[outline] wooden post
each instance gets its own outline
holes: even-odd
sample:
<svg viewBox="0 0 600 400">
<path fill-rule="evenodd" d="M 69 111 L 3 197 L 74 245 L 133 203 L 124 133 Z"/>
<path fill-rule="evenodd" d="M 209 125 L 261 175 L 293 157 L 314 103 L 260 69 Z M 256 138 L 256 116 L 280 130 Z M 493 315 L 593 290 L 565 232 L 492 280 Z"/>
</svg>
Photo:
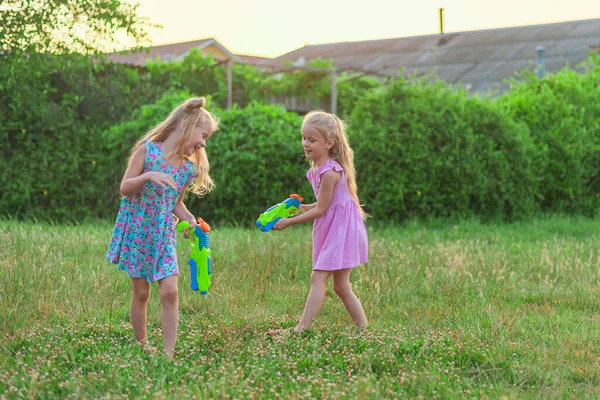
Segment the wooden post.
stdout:
<svg viewBox="0 0 600 400">
<path fill-rule="evenodd" d="M 331 70 L 331 113 L 336 115 L 337 111 L 337 92 L 336 75 L 336 71 L 334 67 Z"/>
<path fill-rule="evenodd" d="M 227 63 L 227 101 L 226 108 L 231 110 L 232 106 L 232 75 L 233 59 L 229 59 Z"/>
</svg>

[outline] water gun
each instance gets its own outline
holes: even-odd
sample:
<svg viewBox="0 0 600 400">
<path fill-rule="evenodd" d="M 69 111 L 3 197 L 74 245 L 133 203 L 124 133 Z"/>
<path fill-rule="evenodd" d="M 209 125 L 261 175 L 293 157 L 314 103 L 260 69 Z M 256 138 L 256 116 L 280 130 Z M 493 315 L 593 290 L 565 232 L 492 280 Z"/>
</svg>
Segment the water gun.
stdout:
<svg viewBox="0 0 600 400">
<path fill-rule="evenodd" d="M 287 218 L 296 215 L 300 209 L 300 205 L 303 200 L 303 198 L 297 194 L 290 194 L 290 197 L 282 202 L 271 207 L 261 214 L 255 223 L 260 229 L 261 231 L 266 232 L 270 231 L 280 218 Z"/>
<path fill-rule="evenodd" d="M 200 290 L 200 294 L 206 295 L 211 285 L 211 252 L 209 246 L 209 238 L 210 226 L 201 218 L 197 218 L 197 224 L 193 230 L 189 232 L 190 245 L 192 250 L 189 262 L 191 277 L 191 289 L 195 291 Z M 177 226 L 177 230 L 181 232 L 191 225 L 186 221 L 180 221 Z"/>
</svg>

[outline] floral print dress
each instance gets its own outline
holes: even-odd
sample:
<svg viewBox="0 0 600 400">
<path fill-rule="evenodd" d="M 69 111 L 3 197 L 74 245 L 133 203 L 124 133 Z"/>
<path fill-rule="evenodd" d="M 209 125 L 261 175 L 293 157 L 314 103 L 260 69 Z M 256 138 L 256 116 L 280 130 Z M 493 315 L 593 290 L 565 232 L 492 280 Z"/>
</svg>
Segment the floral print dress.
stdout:
<svg viewBox="0 0 600 400">
<path fill-rule="evenodd" d="M 127 272 L 130 277 L 138 278 L 143 277 L 150 283 L 170 276 L 179 274 L 176 253 L 176 238 L 174 218 L 172 213 L 175 205 L 185 186 L 195 178 L 195 168 L 192 162 L 188 161 L 180 168 L 174 167 L 165 160 L 161 142 L 154 142 L 149 139 L 146 143 L 146 153 L 144 165 L 144 172 L 157 171 L 166 173 L 173 178 L 177 187 L 177 191 L 170 187 L 162 187 L 149 182 L 139 191 L 133 194 L 123 197 L 117 217 L 116 223 L 106 256 L 111 263 L 117 264 L 119 269 Z"/>
</svg>

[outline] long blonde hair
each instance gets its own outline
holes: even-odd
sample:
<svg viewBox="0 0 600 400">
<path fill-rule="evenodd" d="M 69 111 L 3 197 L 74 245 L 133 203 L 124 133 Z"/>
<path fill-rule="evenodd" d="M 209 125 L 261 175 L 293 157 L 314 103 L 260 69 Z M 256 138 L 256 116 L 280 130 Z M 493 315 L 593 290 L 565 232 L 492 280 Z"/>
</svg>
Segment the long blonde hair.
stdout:
<svg viewBox="0 0 600 400">
<path fill-rule="evenodd" d="M 354 163 L 354 152 L 349 144 L 344 121 L 332 114 L 319 110 L 309 112 L 304 118 L 302 126 L 310 126 L 316 129 L 322 134 L 326 141 L 332 140 L 334 144 L 329 151 L 329 157 L 337 161 L 344 170 L 346 177 L 349 191 L 356 203 L 362 218 L 365 219 L 369 216 L 364 212 L 357 195 L 358 189 L 356 182 L 356 173 Z"/>
<path fill-rule="evenodd" d="M 135 145 L 132 151 L 132 155 L 139 146 L 143 144 L 149 139 L 155 142 L 162 142 L 166 140 L 168 136 L 180 126 L 183 132 L 181 136 L 170 153 L 164 156 L 169 157 L 175 155 L 191 161 L 196 167 L 196 178 L 190 187 L 190 191 L 199 196 L 202 196 L 208 193 L 213 189 L 214 185 L 213 181 L 209 174 L 209 162 L 204 148 L 198 149 L 189 157 L 184 154 L 184 149 L 189 141 L 195 130 L 196 126 L 206 123 L 210 123 L 213 133 L 219 129 L 219 119 L 204 108 L 206 101 L 204 97 L 192 98 L 187 100 L 174 109 L 164 121 L 160 123 L 143 136 Z"/>
</svg>

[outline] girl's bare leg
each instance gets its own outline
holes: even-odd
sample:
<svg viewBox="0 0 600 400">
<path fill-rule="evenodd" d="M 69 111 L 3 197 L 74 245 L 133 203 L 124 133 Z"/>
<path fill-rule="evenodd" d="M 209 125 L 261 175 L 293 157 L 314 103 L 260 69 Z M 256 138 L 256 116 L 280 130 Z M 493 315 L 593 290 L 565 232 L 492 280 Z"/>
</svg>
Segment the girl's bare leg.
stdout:
<svg viewBox="0 0 600 400">
<path fill-rule="evenodd" d="M 130 309 L 130 319 L 136 340 L 143 346 L 146 346 L 147 342 L 147 308 L 150 292 L 150 285 L 145 278 L 131 278 L 132 284 L 132 297 Z"/>
<path fill-rule="evenodd" d="M 341 299 L 346 309 L 360 330 L 367 326 L 367 322 L 364 311 L 360 302 L 352 290 L 350 280 L 351 269 L 344 269 L 333 272 L 333 287 L 335 292 Z"/>
<path fill-rule="evenodd" d="M 166 356 L 170 359 L 172 359 L 177 337 L 178 321 L 178 290 L 177 285 L 178 279 L 178 275 L 173 275 L 158 281 L 162 308 L 161 313 L 161 321 L 164 343 L 164 351 Z"/>
<path fill-rule="evenodd" d="M 311 283 L 311 287 L 302 317 L 295 330 L 300 331 L 311 328 L 314 320 L 321 308 L 324 300 L 327 280 L 332 273 L 329 271 L 322 271 L 314 270 L 311 275 L 310 281 Z"/>
</svg>

